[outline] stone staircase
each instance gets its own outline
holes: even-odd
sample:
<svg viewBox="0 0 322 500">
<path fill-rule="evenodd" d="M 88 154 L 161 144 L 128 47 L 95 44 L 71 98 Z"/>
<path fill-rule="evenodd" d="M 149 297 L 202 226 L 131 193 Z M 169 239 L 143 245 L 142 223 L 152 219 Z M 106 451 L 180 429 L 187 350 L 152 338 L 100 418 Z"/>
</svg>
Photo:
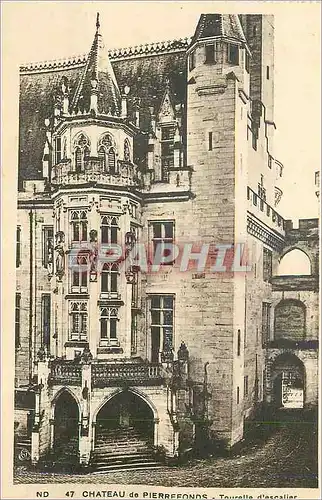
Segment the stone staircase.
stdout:
<svg viewBox="0 0 322 500">
<path fill-rule="evenodd" d="M 95 448 L 92 454 L 91 461 L 91 468 L 93 472 L 100 473 L 119 470 L 141 469 L 162 467 L 162 465 L 155 460 L 149 447 L 147 442 L 138 431 L 130 427 L 129 428 L 108 430 L 109 429 L 100 430 L 95 443 Z"/>
<path fill-rule="evenodd" d="M 55 468 L 59 469 L 59 470 L 71 468 L 78 466 L 78 437 L 74 436 L 62 441 L 56 445 L 52 456 L 52 460 L 54 464 Z"/>
</svg>

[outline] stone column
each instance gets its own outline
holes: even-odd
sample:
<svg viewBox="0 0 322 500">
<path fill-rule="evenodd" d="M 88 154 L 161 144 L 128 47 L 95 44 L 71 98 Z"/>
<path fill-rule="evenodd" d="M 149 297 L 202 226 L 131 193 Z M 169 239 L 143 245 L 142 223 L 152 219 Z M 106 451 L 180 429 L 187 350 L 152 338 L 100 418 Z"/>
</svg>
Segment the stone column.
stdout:
<svg viewBox="0 0 322 500">
<path fill-rule="evenodd" d="M 38 355 L 38 359 L 36 367 L 38 383 L 34 388 L 35 394 L 35 414 L 31 439 L 31 459 L 33 464 L 36 464 L 41 456 L 43 454 L 50 448 L 50 441 L 49 414 L 50 410 L 49 406 L 48 389 L 47 383 L 49 374 L 49 365 L 44 348 L 40 348 Z"/>
<path fill-rule="evenodd" d="M 92 356 L 89 349 L 85 347 L 82 357 L 82 390 L 81 413 L 80 431 L 79 446 L 80 464 L 86 466 L 89 464 L 91 449 L 90 417 L 90 405 L 91 383 L 91 362 Z"/>
<path fill-rule="evenodd" d="M 154 446 L 157 446 L 159 441 L 159 418 L 155 418 L 154 421 Z"/>
</svg>

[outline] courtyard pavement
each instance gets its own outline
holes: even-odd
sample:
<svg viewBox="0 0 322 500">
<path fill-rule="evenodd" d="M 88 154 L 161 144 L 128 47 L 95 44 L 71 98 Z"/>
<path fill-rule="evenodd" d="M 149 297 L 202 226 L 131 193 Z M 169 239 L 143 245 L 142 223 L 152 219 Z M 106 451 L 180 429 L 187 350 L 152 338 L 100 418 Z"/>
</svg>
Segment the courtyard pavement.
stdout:
<svg viewBox="0 0 322 500">
<path fill-rule="evenodd" d="M 213 457 L 205 459 L 194 459 L 183 465 L 172 467 L 163 466 L 154 470 L 135 470 L 115 472 L 100 474 L 91 473 L 83 475 L 75 474 L 41 472 L 33 470 L 26 466 L 19 466 L 15 467 L 14 484 L 35 483 L 51 483 L 126 484 L 142 484 L 154 486 L 175 487 L 268 487 L 317 488 L 317 429 L 313 422 L 293 422 L 282 422 L 264 439 L 258 437 L 244 443 L 232 456 L 224 457 Z"/>
</svg>

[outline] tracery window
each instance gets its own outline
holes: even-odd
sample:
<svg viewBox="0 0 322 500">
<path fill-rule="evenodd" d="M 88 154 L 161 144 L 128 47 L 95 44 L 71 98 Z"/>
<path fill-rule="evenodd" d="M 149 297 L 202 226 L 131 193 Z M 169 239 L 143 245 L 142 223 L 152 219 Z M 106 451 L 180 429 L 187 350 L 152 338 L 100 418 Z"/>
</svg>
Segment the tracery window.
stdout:
<svg viewBox="0 0 322 500">
<path fill-rule="evenodd" d="M 87 341 L 88 317 L 87 302 L 71 302 L 70 305 L 70 340 L 77 341 Z"/>
<path fill-rule="evenodd" d="M 88 280 L 88 258 L 84 255 L 80 255 L 73 259 L 71 272 L 72 274 L 71 283 L 72 287 L 71 291 L 75 293 L 87 292 Z"/>
<path fill-rule="evenodd" d="M 90 154 L 90 144 L 89 140 L 85 134 L 81 133 L 76 138 L 74 142 L 74 156 L 75 172 L 79 173 L 85 170 L 85 167 L 89 160 Z"/>
<path fill-rule="evenodd" d="M 114 308 L 102 307 L 101 309 L 100 320 L 100 333 L 101 343 L 112 341 L 117 341 L 117 332 L 118 312 L 118 308 Z"/>
<path fill-rule="evenodd" d="M 88 224 L 86 211 L 73 210 L 70 215 L 71 227 L 71 232 L 72 242 L 78 242 L 87 241 L 88 236 L 87 235 L 87 226 Z"/>
<path fill-rule="evenodd" d="M 109 263 L 105 263 L 102 268 L 101 277 L 101 292 L 104 293 L 112 292 L 117 293 L 118 289 L 118 283 L 119 269 L 118 264 L 114 263 L 115 264 Z"/>
<path fill-rule="evenodd" d="M 104 171 L 113 174 L 117 174 L 116 151 L 116 147 L 114 138 L 109 134 L 105 134 L 100 140 L 98 144 L 98 157 L 102 163 Z"/>
<path fill-rule="evenodd" d="M 103 216 L 101 220 L 101 243 L 116 244 L 118 243 L 118 221 L 116 217 L 113 217 Z"/>
</svg>

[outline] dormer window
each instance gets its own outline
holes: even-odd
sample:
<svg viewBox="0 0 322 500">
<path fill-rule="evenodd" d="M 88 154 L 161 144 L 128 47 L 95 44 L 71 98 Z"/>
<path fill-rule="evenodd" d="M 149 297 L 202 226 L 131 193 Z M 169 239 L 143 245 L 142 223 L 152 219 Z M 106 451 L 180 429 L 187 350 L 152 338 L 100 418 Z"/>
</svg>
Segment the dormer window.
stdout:
<svg viewBox="0 0 322 500">
<path fill-rule="evenodd" d="M 234 65 L 238 65 L 239 63 L 239 46 L 235 44 L 228 44 L 228 62 Z"/>
<path fill-rule="evenodd" d="M 208 64 L 215 63 L 215 45 L 213 44 L 207 44 L 205 47 L 205 63 Z"/>
</svg>

